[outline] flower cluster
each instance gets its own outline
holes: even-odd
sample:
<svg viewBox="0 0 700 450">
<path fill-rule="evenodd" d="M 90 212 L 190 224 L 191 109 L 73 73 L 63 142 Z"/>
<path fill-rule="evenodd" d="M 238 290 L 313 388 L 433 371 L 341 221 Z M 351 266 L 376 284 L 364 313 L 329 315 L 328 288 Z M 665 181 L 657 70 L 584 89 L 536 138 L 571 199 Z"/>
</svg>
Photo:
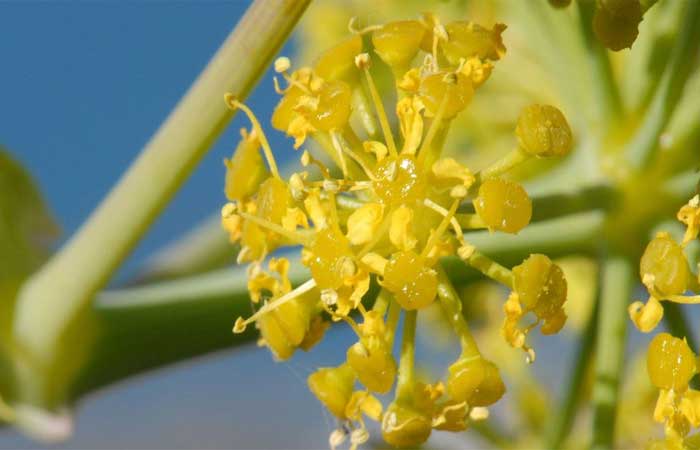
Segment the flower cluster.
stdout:
<svg viewBox="0 0 700 450">
<path fill-rule="evenodd" d="M 646 304 L 637 301 L 630 305 L 629 314 L 636 327 L 643 332 L 650 332 L 659 324 L 664 312 L 661 300 L 685 304 L 700 303 L 700 295 L 686 295 L 690 290 L 700 294 L 700 276 L 692 272 L 683 249 L 700 235 L 700 195 L 696 195 L 678 211 L 677 219 L 687 227 L 680 244 L 667 232 L 659 232 L 647 246 L 640 262 L 640 276 L 650 296 Z M 700 427 L 700 392 L 689 387 L 690 380 L 698 371 L 698 359 L 686 342 L 667 333 L 660 333 L 653 338 L 647 353 L 647 371 L 652 383 L 660 392 L 654 414 L 654 420 L 665 424 L 666 439 L 658 444 L 665 448 L 684 448 L 684 441 L 689 433 L 691 427 Z"/>
<path fill-rule="evenodd" d="M 292 70 L 289 58 L 279 58 L 274 66 L 285 82 L 274 81 L 281 98 L 272 118 L 272 126 L 292 137 L 297 150 L 313 139 L 321 152 L 303 150 L 300 160 L 305 169 L 283 179 L 259 122 L 246 106 L 230 94 L 225 99 L 228 105 L 247 114 L 252 123 L 227 165 L 226 194 L 230 202 L 222 208 L 222 224 L 233 242 L 240 242 L 239 262 L 249 262 L 248 283 L 251 299 L 258 309 L 250 318 L 237 318 L 233 332 L 242 332 L 254 322 L 266 347 L 280 360 L 289 359 L 297 348 L 307 350 L 320 340 L 331 322 L 345 321 L 358 335 L 340 366 L 320 368 L 308 378 L 309 388 L 342 424 L 329 438 L 333 448 L 349 438 L 353 449 L 367 440 L 366 418 L 381 422 L 383 438 L 393 446 L 416 446 L 427 440 L 433 429 L 455 431 L 466 429 L 469 420 L 486 418 L 488 408 L 506 392 L 498 367 L 481 354 L 463 315 L 461 301 L 440 263 L 442 257 L 455 256 L 513 291 L 506 303 L 502 335 L 512 346 L 523 349 L 532 363 L 535 353 L 525 342 L 528 332 L 542 322 L 543 334 L 557 333 L 567 319 L 563 309 L 567 288 L 561 269 L 545 255 L 532 255 L 512 271 L 487 257 L 465 239 L 464 230 L 487 229 L 493 232 L 516 233 L 530 223 L 533 205 L 523 186 L 502 176 L 513 167 L 529 159 L 565 156 L 572 147 L 572 134 L 564 115 L 552 105 L 530 105 L 521 113 L 516 130 L 517 144 L 512 152 L 476 173 L 453 158 L 440 157 L 452 119 L 462 112 L 506 52 L 501 36 L 506 27 L 499 23 L 490 28 L 464 21 L 442 24 L 434 15 L 426 14 L 418 20 L 399 21 L 360 29 L 351 21 L 351 37 L 322 54 L 314 66 Z M 462 346 L 462 355 L 448 368 L 446 382 L 422 383 L 414 376 L 416 314 L 438 300 Z M 280 257 L 268 259 L 266 271 L 262 264 L 271 253 L 283 246 L 301 246 L 301 261 L 312 277 L 294 288 L 288 278 L 290 261 Z M 395 91 L 383 93 L 372 72 L 388 69 L 394 76 L 396 90 L 395 119 L 385 109 L 386 101 Z M 402 311 L 403 325 L 398 363 L 394 355 L 394 343 Z M 395 384 L 395 399 L 385 409 L 375 395 L 390 393 Z M 521 323 L 529 312 L 535 321 L 524 327 Z M 379 285 L 379 294 L 371 295 L 373 281 Z"/>
</svg>

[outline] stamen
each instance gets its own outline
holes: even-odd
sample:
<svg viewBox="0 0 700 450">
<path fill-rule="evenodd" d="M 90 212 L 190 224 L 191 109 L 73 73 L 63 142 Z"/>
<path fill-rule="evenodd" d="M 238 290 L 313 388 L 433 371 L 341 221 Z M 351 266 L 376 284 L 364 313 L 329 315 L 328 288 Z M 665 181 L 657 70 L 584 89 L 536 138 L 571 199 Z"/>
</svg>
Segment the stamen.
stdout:
<svg viewBox="0 0 700 450">
<path fill-rule="evenodd" d="M 298 81 L 288 74 L 283 72 L 282 77 L 286 80 L 288 84 L 288 88 L 286 89 L 289 89 L 289 87 L 294 86 L 298 88 L 304 92 L 305 94 L 310 95 L 312 94 L 308 87 Z"/>
<path fill-rule="evenodd" d="M 314 164 L 318 168 L 321 173 L 322 177 L 326 179 L 330 179 L 331 175 L 329 170 L 324 163 L 316 159 L 312 156 L 308 150 L 305 150 L 302 154 L 300 161 L 302 166 L 306 167 L 310 164 Z"/>
<path fill-rule="evenodd" d="M 348 174 L 347 165 L 344 155 L 343 149 L 341 144 L 338 139 L 338 130 L 331 130 L 330 133 L 333 146 L 337 152 L 338 158 L 340 162 L 341 170 L 344 178 L 347 178 Z"/>
<path fill-rule="evenodd" d="M 424 201 L 424 205 L 430 208 L 434 211 L 440 214 L 444 217 L 446 217 L 450 214 L 448 210 L 429 199 L 427 197 Z M 460 224 L 454 214 L 450 219 L 450 223 L 452 226 L 457 238 L 461 242 L 463 242 L 463 231 Z"/>
<path fill-rule="evenodd" d="M 378 30 L 382 28 L 382 25 L 372 25 L 359 29 L 356 27 L 358 20 L 357 15 L 350 18 L 348 25 L 348 29 L 351 34 L 359 34 L 361 35 Z"/>
<path fill-rule="evenodd" d="M 455 199 L 450 209 L 444 217 L 442 221 L 434 233 L 430 238 L 420 255 L 423 258 L 428 257 L 427 256 L 434 245 L 436 245 L 438 240 L 443 234 L 453 218 L 456 211 L 460 203 L 458 199 Z"/>
<path fill-rule="evenodd" d="M 233 94 L 227 93 L 224 97 L 226 103 L 232 110 L 241 109 L 246 115 L 259 135 L 260 142 L 272 175 L 281 180 L 275 159 L 268 141 L 262 128 L 259 122 L 252 111 L 244 104 L 238 101 Z"/>
<path fill-rule="evenodd" d="M 255 223 L 287 238 L 296 243 L 307 246 L 311 245 L 311 237 L 295 231 L 288 230 L 281 226 L 265 219 L 246 212 L 239 212 L 239 215 L 245 219 Z"/>
<path fill-rule="evenodd" d="M 310 279 L 293 290 L 274 300 L 267 303 L 251 316 L 243 321 L 240 317 L 236 322 L 234 329 L 234 333 L 240 333 L 244 331 L 246 326 L 260 318 L 262 316 L 305 293 L 316 287 L 316 283 L 314 279 Z"/>
<path fill-rule="evenodd" d="M 342 151 L 350 156 L 363 170 L 366 176 L 371 180 L 376 180 L 375 176 L 373 172 L 365 163 L 349 146 L 341 134 L 337 130 L 332 130 L 331 133 L 334 145 L 337 145 Z M 344 159 L 340 160 L 344 162 Z"/>
<path fill-rule="evenodd" d="M 523 151 L 518 147 L 507 154 L 486 168 L 476 174 L 477 180 L 481 181 L 498 176 L 508 171 L 519 164 L 529 159 L 531 156 L 527 153 Z"/>
<path fill-rule="evenodd" d="M 418 152 L 418 163 L 421 164 L 424 160 L 435 136 L 440 126 L 447 107 L 448 102 L 453 90 L 452 83 L 447 88 L 429 128 Z"/>
<path fill-rule="evenodd" d="M 369 69 L 370 61 L 368 53 L 363 53 L 356 56 L 355 60 L 356 66 L 364 71 L 370 93 L 380 124 L 387 146 L 391 155 L 395 157 L 398 155 L 396 145 L 394 139 L 384 107 Z"/>
</svg>

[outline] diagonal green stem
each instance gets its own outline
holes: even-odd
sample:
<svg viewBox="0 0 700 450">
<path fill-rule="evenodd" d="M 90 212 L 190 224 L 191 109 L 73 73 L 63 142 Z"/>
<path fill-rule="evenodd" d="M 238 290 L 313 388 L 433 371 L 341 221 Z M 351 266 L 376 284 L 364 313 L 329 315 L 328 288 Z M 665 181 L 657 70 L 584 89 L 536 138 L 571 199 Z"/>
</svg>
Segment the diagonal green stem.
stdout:
<svg viewBox="0 0 700 450">
<path fill-rule="evenodd" d="M 624 366 L 624 352 L 628 322 L 627 308 L 634 283 L 634 275 L 631 263 L 622 256 L 611 254 L 602 263 L 602 274 L 600 296 L 600 305 L 596 341 L 595 378 L 593 390 L 593 438 L 591 448 L 595 450 L 608 450 L 614 448 L 615 423 L 621 374 Z"/>
<path fill-rule="evenodd" d="M 19 345 L 41 364 L 45 364 L 53 357 L 52 350 L 59 337 L 99 289 L 106 284 L 115 270 L 146 231 L 229 122 L 233 114 L 223 102 L 223 93 L 230 91 L 242 98 L 249 93 L 289 34 L 310 0 L 256 0 L 178 105 L 119 182 L 79 231 L 21 290 L 15 315 L 14 333 Z"/>
<path fill-rule="evenodd" d="M 700 43 L 700 1 L 687 1 L 680 30 L 675 40 L 675 45 L 659 85 L 644 118 L 640 124 L 636 133 L 625 149 L 626 155 L 633 167 L 638 168 L 645 168 L 652 162 L 655 152 L 659 148 L 658 141 L 660 136 L 665 129 L 683 91 L 686 81 L 694 65 L 690 63 L 697 54 Z"/>
</svg>

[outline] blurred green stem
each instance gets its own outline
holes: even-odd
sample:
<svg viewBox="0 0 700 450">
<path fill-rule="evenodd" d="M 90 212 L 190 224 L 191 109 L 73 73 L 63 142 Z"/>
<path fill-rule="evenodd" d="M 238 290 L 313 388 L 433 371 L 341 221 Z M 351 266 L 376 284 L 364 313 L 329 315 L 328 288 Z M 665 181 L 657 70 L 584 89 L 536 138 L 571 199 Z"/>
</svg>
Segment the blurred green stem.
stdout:
<svg viewBox="0 0 700 450">
<path fill-rule="evenodd" d="M 17 344 L 42 366 L 54 359 L 53 350 L 61 335 L 100 288 L 106 284 L 113 273 L 146 231 L 229 122 L 233 114 L 223 102 L 223 94 L 230 90 L 240 98 L 247 96 L 284 42 L 310 0 L 256 0 L 208 65 L 123 177 L 73 238 L 36 274 L 24 286 L 19 296 L 14 319 L 14 332 Z"/>
<path fill-rule="evenodd" d="M 683 20 L 668 63 L 650 105 L 635 134 L 625 149 L 626 155 L 630 163 L 634 168 L 641 169 L 646 167 L 652 162 L 655 152 L 659 147 L 659 138 L 664 131 L 683 91 L 687 79 L 693 67 L 693 61 L 700 45 L 700 1 L 687 1 L 683 15 Z"/>
<path fill-rule="evenodd" d="M 545 431 L 543 448 L 554 450 L 562 448 L 564 441 L 568 436 L 580 404 L 584 379 L 593 357 L 593 351 L 597 330 L 600 301 L 597 297 L 594 308 L 589 318 L 584 331 L 578 342 L 578 348 L 570 372 L 571 376 L 568 377 L 564 396 L 558 406 L 552 412 L 551 418 Z M 600 281 L 597 288 L 600 289 Z"/>
<path fill-rule="evenodd" d="M 593 390 L 593 437 L 591 448 L 595 450 L 609 450 L 614 448 L 615 423 L 620 381 L 624 366 L 624 353 L 628 323 L 627 305 L 631 296 L 634 279 L 632 264 L 622 256 L 610 253 L 603 262 L 601 269 L 602 275 L 600 291 L 600 305 L 596 341 L 595 378 Z"/>
<path fill-rule="evenodd" d="M 615 79 L 607 49 L 603 47 L 593 32 L 592 26 L 595 2 L 591 1 L 578 1 L 580 25 L 590 57 L 595 82 L 593 83 L 598 99 L 598 103 L 602 109 L 603 127 L 607 129 L 621 118 L 623 111 L 620 93 Z"/>
</svg>

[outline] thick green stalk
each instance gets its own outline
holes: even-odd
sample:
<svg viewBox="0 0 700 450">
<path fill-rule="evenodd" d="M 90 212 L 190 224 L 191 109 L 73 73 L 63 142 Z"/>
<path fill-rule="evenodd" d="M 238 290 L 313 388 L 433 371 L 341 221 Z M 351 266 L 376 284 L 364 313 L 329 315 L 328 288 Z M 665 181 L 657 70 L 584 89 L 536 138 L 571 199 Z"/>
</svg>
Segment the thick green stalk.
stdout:
<svg viewBox="0 0 700 450">
<path fill-rule="evenodd" d="M 187 93 L 116 186 L 77 233 L 21 290 L 15 315 L 14 334 L 19 346 L 41 365 L 48 363 L 53 356 L 52 351 L 59 337 L 100 288 L 106 284 L 115 270 L 149 227 L 229 122 L 233 114 L 224 103 L 223 94 L 229 91 L 242 98 L 249 93 L 289 34 L 310 0 L 256 0 Z"/>
<path fill-rule="evenodd" d="M 595 378 L 593 390 L 593 437 L 591 448 L 595 450 L 608 450 L 614 448 L 615 426 L 620 381 L 624 366 L 624 353 L 628 323 L 627 306 L 631 297 L 634 278 L 632 264 L 622 256 L 610 254 L 602 264 L 602 274 L 600 296 L 600 305 L 596 341 Z"/>
<path fill-rule="evenodd" d="M 632 166 L 639 169 L 646 167 L 651 163 L 655 154 L 655 150 L 659 148 L 659 138 L 664 131 L 683 91 L 687 79 L 693 68 L 692 60 L 696 57 L 700 42 L 700 1 L 687 1 L 680 30 L 675 40 L 675 44 L 659 85 L 648 109 L 634 136 L 626 147 L 625 152 Z"/>
<path fill-rule="evenodd" d="M 556 450 L 561 448 L 570 431 L 580 403 L 582 391 L 581 387 L 594 355 L 593 348 L 597 331 L 599 300 L 596 298 L 596 304 L 589 318 L 582 336 L 580 338 L 569 376 L 567 379 L 565 393 L 557 408 L 552 411 L 551 419 L 545 431 L 543 448 L 547 449 Z M 600 289 L 600 282 L 598 288 Z"/>
</svg>

